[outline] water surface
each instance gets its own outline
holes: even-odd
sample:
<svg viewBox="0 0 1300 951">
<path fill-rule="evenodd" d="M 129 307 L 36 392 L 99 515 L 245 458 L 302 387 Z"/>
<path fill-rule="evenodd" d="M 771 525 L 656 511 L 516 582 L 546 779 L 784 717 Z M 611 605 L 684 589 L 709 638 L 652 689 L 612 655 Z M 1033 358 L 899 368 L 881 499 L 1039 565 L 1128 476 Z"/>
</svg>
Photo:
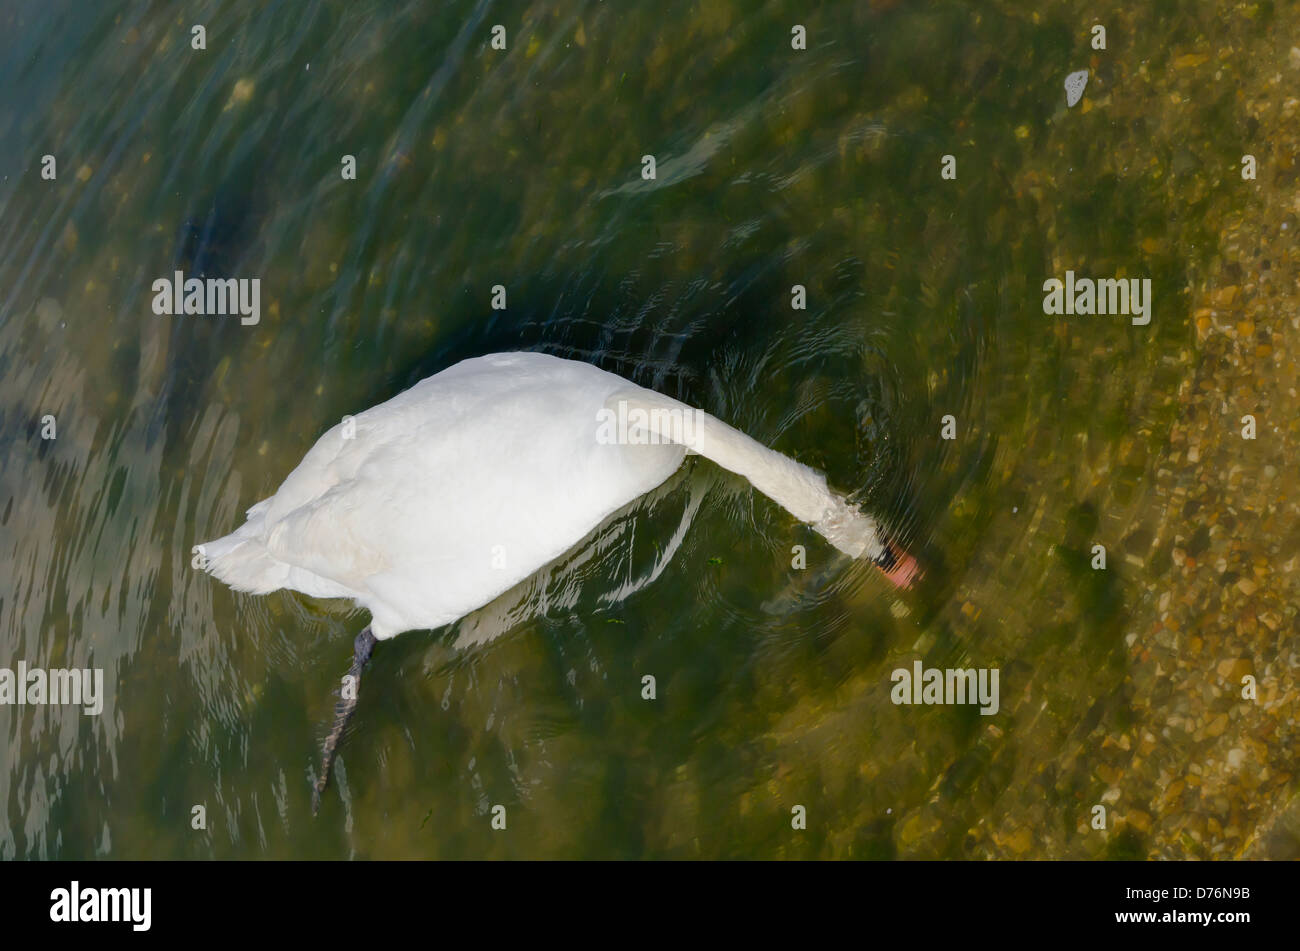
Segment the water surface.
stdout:
<svg viewBox="0 0 1300 951">
<path fill-rule="evenodd" d="M 1088 762 L 1089 736 L 1129 717 L 1124 638 L 1148 563 L 1124 559 L 1126 541 L 1161 535 L 1146 493 L 1189 365 L 1189 285 L 1218 242 L 1206 210 L 1248 207 L 1136 77 L 1170 70 L 1171 50 L 1217 25 L 1212 15 L 1168 4 L 1112 17 L 1112 50 L 1097 54 L 1074 5 L 861 3 L 301 3 L 17 2 L 0 16 L 0 365 L 0 663 L 103 667 L 109 689 L 101 717 L 59 707 L 0 708 L 0 857 L 924 857 L 1117 854 L 1075 827 L 1106 787 Z M 328 427 L 464 357 L 518 348 L 584 360 L 694 404 L 812 466 L 884 521 L 929 570 L 919 589 L 899 595 L 868 565 L 852 563 L 736 478 L 698 459 L 524 589 L 448 630 L 409 633 L 377 650 L 321 816 L 308 809 L 320 738 L 363 613 L 291 593 L 239 596 L 191 567 L 193 544 L 231 531 Z M 1157 289 L 1154 321 L 1046 318 L 1041 283 L 1065 272 L 1151 277 Z M 1001 668 L 1002 710 L 991 722 L 971 707 L 900 707 L 889 702 L 890 671 L 922 658 L 927 666 Z M 174 272 L 261 279 L 262 321 L 153 315 L 150 284 Z M 1200 97 L 1178 121 L 1230 138 L 1246 131 L 1228 93 Z M 1091 68 L 1084 108 L 1065 109 L 1064 75 Z M 1243 43 L 1268 32 L 1263 15 L 1231 24 Z M 1087 567 L 1096 542 L 1111 548 L 1107 573 Z M 794 23 L 808 27 L 808 50 L 790 49 Z M 207 50 L 190 48 L 194 22 L 207 25 Z M 506 806 L 508 830 L 491 830 L 489 809 Z M 943 154 L 957 157 L 956 181 L 939 178 Z M 507 51 L 488 45 L 496 23 L 507 26 Z M 45 153 L 58 158 L 56 181 L 39 177 Z M 1134 49 L 1137 34 L 1165 37 L 1159 49 Z M 807 807 L 807 831 L 790 829 L 794 805 Z M 39 419 L 55 416 L 57 439 L 41 440 Z M 340 176 L 342 156 L 356 156 L 356 181 Z M 641 699 L 643 676 L 657 678 L 657 700 Z M 491 309 L 492 286 L 507 288 L 507 308 Z M 190 828 L 193 806 L 206 807 L 207 829 Z M 792 309 L 792 286 L 806 287 L 807 309 Z M 645 154 L 657 159 L 656 180 L 640 178 Z M 1036 829 L 1026 848 L 1007 822 Z M 949 413 L 959 438 L 939 438 Z"/>
</svg>

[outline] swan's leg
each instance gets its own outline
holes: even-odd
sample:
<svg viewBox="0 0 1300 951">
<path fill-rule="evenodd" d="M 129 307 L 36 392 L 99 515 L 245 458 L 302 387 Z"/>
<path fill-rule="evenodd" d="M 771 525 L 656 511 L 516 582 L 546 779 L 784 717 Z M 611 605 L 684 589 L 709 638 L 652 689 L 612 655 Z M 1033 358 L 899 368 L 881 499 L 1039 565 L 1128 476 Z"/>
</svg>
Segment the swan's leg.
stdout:
<svg viewBox="0 0 1300 951">
<path fill-rule="evenodd" d="M 357 705 L 362 671 L 369 660 L 377 640 L 368 626 L 354 640 L 354 657 L 339 701 L 336 705 L 333 725 L 323 744 L 322 771 L 315 784 L 312 807 L 313 815 L 317 813 L 322 795 L 327 785 L 340 738 Z"/>
</svg>

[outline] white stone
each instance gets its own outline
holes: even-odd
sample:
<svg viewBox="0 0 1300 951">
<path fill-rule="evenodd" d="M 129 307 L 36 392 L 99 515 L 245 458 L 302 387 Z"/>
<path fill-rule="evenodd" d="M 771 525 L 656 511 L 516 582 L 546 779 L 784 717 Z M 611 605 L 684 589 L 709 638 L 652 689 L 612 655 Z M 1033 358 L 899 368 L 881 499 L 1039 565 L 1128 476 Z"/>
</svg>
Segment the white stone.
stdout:
<svg viewBox="0 0 1300 951">
<path fill-rule="evenodd" d="M 1067 76 L 1064 83 L 1067 96 L 1067 107 L 1074 107 L 1081 99 L 1088 80 L 1089 74 L 1087 70 L 1081 70 L 1072 73 Z"/>
</svg>

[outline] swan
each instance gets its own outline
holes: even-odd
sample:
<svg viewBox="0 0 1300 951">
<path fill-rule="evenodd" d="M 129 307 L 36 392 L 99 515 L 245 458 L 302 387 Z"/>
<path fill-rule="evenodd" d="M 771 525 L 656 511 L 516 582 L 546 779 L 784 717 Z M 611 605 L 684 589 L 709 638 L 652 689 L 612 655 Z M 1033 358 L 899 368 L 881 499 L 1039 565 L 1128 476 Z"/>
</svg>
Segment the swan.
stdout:
<svg viewBox="0 0 1300 951">
<path fill-rule="evenodd" d="M 664 482 L 693 452 L 742 477 L 841 552 L 873 560 L 893 584 L 906 588 L 919 573 L 916 561 L 885 540 L 876 521 L 830 490 L 825 475 L 763 445 L 706 413 L 592 365 L 536 352 L 512 352 L 467 359 L 425 379 L 400 394 L 332 427 L 317 441 L 274 494 L 246 510 L 247 521 L 232 533 L 199 546 L 207 572 L 236 591 L 262 595 L 285 587 L 312 597 L 348 598 L 372 616 L 354 642 L 354 655 L 322 753 L 322 770 L 314 785 L 313 812 L 318 809 L 340 737 L 357 703 L 361 675 L 377 643 L 409 630 L 437 629 L 481 607 L 574 547 L 606 517 Z"/>
</svg>

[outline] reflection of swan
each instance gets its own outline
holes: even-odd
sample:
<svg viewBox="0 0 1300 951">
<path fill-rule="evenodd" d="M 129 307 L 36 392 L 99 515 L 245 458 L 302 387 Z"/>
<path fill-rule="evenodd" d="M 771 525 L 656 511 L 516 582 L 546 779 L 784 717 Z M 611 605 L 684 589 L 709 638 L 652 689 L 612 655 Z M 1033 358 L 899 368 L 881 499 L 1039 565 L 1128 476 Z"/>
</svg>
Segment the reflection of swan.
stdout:
<svg viewBox="0 0 1300 951">
<path fill-rule="evenodd" d="M 424 380 L 400 395 L 339 424 L 322 436 L 274 495 L 249 509 L 247 522 L 232 534 L 201 546 L 211 573 L 237 590 L 263 594 L 285 587 L 318 597 L 347 597 L 371 612 L 371 624 L 356 638 L 354 659 L 325 749 L 316 795 L 323 791 L 339 736 L 355 705 L 360 676 L 376 642 L 408 630 L 438 628 L 478 609 L 575 546 L 607 516 L 663 483 L 692 451 L 739 475 L 850 556 L 874 558 L 896 584 L 906 585 L 916 573 L 915 561 L 894 551 L 879 537 L 876 522 L 830 491 L 823 475 L 759 443 L 713 417 L 593 366 L 537 353 L 509 353 L 467 360 Z"/>
</svg>

